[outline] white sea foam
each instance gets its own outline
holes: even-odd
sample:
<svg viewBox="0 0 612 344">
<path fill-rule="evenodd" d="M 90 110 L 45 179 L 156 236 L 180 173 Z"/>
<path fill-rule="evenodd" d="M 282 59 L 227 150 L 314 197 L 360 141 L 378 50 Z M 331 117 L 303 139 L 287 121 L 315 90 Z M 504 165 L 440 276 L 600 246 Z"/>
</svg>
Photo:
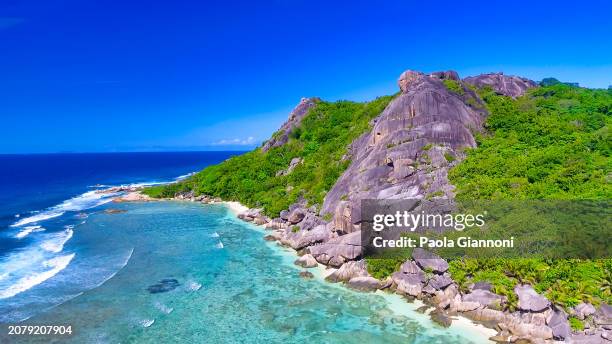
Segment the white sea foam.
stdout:
<svg viewBox="0 0 612 344">
<path fill-rule="evenodd" d="M 65 231 L 51 234 L 49 239 L 40 244 L 40 247 L 46 251 L 54 253 L 58 253 L 62 251 L 65 243 L 71 239 L 73 235 L 73 226 L 66 226 Z"/>
<path fill-rule="evenodd" d="M 220 241 L 217 245 L 216 243 L 216 248 L 223 249 L 224 247 L 223 243 Z"/>
<path fill-rule="evenodd" d="M 155 307 L 163 313 L 166 314 L 170 314 L 174 309 L 171 307 L 169 307 L 159 302 L 156 302 L 155 305 Z"/>
<path fill-rule="evenodd" d="M 49 211 L 45 211 L 38 213 L 35 215 L 23 218 L 20 220 L 11 225 L 11 227 L 15 227 L 22 226 L 28 224 L 42 221 L 57 217 L 58 217 L 64 214 L 64 212 L 63 211 L 55 210 L 47 210 Z"/>
<path fill-rule="evenodd" d="M 25 226 L 24 229 L 15 235 L 15 238 L 20 239 L 21 239 L 29 235 L 30 233 L 35 232 L 43 231 L 46 229 L 39 225 L 33 225 L 31 226 Z"/>
<path fill-rule="evenodd" d="M 216 238 L 220 237 L 218 236 L 220 235 L 216 232 L 214 232 L 211 236 L 211 237 Z"/>
<path fill-rule="evenodd" d="M 120 193 L 98 193 L 95 191 L 90 191 L 64 201 L 60 204 L 42 211 L 36 212 L 35 215 L 23 218 L 12 224 L 11 227 L 18 227 L 33 223 L 37 223 L 43 221 L 63 215 L 67 211 L 79 211 L 93 208 L 112 201 L 113 197 L 117 196 Z"/>
<path fill-rule="evenodd" d="M 0 291 L 0 299 L 4 299 L 9 298 L 27 290 L 41 283 L 54 276 L 67 267 L 71 260 L 75 257 L 75 253 L 67 255 L 61 256 L 50 259 L 43 262 L 43 267 L 48 269 L 41 272 L 33 272 L 21 278 L 7 288 Z"/>
<path fill-rule="evenodd" d="M 80 211 L 96 207 L 112 201 L 117 196 L 124 192 L 99 192 L 103 189 L 108 189 L 116 187 L 118 185 L 106 185 L 96 184 L 88 187 L 97 189 L 89 191 L 64 201 L 60 204 L 41 211 L 33 211 L 32 216 L 21 218 L 18 213 L 14 216 L 20 219 L 11 225 L 11 227 L 18 227 L 33 223 L 36 223 L 61 216 L 68 211 Z M 119 186 L 125 188 L 138 188 L 164 184 L 168 184 L 169 182 L 148 181 L 150 182 L 133 183 Z M 173 181 L 178 181 L 186 178 L 196 173 L 194 172 L 177 177 Z"/>
<path fill-rule="evenodd" d="M 147 328 L 151 326 L 156 321 L 153 319 L 144 319 L 139 322 L 139 323 L 142 327 Z"/>
<path fill-rule="evenodd" d="M 203 286 L 199 283 L 194 281 L 190 281 L 186 284 L 186 288 L 190 291 L 196 291 L 198 290 Z"/>
<path fill-rule="evenodd" d="M 124 260 L 123 263 L 120 264 L 118 269 L 102 281 L 96 285 L 91 288 L 91 289 L 99 287 L 105 283 L 112 278 L 127 265 L 133 254 L 134 250 L 134 248 L 132 248 Z"/>
<path fill-rule="evenodd" d="M 183 175 L 180 176 L 175 178 L 175 181 L 180 181 L 187 178 L 192 176 L 196 174 L 196 172 L 190 172 L 190 173 Z"/>
</svg>

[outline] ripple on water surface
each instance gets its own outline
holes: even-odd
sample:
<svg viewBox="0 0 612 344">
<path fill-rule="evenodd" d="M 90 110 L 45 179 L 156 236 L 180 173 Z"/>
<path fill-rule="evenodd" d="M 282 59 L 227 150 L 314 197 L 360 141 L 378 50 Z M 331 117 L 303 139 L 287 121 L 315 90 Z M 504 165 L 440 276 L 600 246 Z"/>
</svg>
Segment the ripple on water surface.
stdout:
<svg viewBox="0 0 612 344">
<path fill-rule="evenodd" d="M 486 336 L 460 328 L 442 329 L 428 321 L 425 316 L 403 306 L 393 305 L 391 296 L 354 292 L 316 279 L 304 280 L 297 275 L 300 270 L 290 263 L 295 257 L 263 241 L 263 233 L 250 225 L 233 219 L 223 205 L 205 205 L 175 202 L 124 205 L 127 212 L 117 216 L 99 214 L 91 215 L 86 224 L 88 237 L 80 240 L 91 245 L 107 245 L 103 238 L 113 238 L 112 242 L 129 242 L 134 249 L 129 263 L 111 279 L 100 286 L 49 311 L 32 318 L 31 322 L 54 322 L 71 323 L 77 330 L 72 342 L 195 342 L 218 343 L 374 343 L 467 343 L 485 342 Z M 150 293 L 146 288 L 163 280 L 177 280 L 176 287 L 157 293 Z M 219 237 L 223 240 L 224 248 L 218 249 Z"/>
</svg>

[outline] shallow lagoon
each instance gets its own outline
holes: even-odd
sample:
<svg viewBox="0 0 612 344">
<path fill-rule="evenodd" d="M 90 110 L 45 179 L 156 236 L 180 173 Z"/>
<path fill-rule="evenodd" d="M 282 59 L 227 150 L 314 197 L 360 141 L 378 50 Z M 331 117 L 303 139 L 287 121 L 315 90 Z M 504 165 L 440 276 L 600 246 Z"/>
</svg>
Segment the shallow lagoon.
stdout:
<svg viewBox="0 0 612 344">
<path fill-rule="evenodd" d="M 74 228 L 74 236 L 66 250 L 76 254 L 71 269 L 88 267 L 88 273 L 68 269 L 54 277 L 56 286 L 73 274 L 87 284 L 102 279 L 101 285 L 91 287 L 72 299 L 30 318 L 26 323 L 72 324 L 74 333 L 70 341 L 108 343 L 126 342 L 275 343 L 474 343 L 485 342 L 487 336 L 461 322 L 444 330 L 428 320 L 427 316 L 413 311 L 419 305 L 405 303 L 399 296 L 382 293 L 360 293 L 320 280 L 321 271 L 314 270 L 317 279 L 304 280 L 298 276 L 300 269 L 291 263 L 295 258 L 293 253 L 263 240 L 264 232 L 249 224 L 239 221 L 224 205 L 204 205 L 187 202 L 155 202 L 112 205 L 106 207 L 126 209 L 126 213 L 108 214 L 98 211 L 90 215 L 86 222 Z M 107 274 L 106 263 L 121 269 L 108 276 L 96 275 L 97 268 Z"/>
</svg>

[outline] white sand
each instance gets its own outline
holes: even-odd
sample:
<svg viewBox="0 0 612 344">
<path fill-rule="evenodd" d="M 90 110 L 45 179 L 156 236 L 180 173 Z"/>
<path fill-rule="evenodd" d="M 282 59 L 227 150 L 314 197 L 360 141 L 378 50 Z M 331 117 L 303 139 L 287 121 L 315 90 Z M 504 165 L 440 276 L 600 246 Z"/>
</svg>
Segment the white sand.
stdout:
<svg viewBox="0 0 612 344">
<path fill-rule="evenodd" d="M 420 322 L 424 327 L 431 328 L 431 322 L 428 313 L 435 308 L 432 308 L 424 314 L 416 312 L 416 309 L 424 305 L 423 301 L 417 300 L 413 302 L 409 302 L 400 295 L 379 290 L 375 293 L 382 296 L 388 303 L 389 307 L 394 313 L 404 315 Z M 476 323 L 465 317 L 460 315 L 451 317 L 453 320 L 450 329 L 468 334 L 478 342 L 492 342 L 488 339 L 498 333 L 495 330 L 488 328 L 481 324 Z M 329 283 L 324 279 L 338 269 L 319 264 L 318 266 L 307 270 L 313 273 L 315 279 L 328 283 L 332 286 L 355 292 L 357 292 L 345 287 L 343 283 Z M 268 242 L 266 243 L 282 256 L 285 264 L 294 267 L 299 271 L 304 269 L 292 263 L 298 257 L 294 250 L 279 245 L 275 242 Z M 227 202 L 222 202 L 236 215 L 250 209 L 238 202 Z M 261 226 L 251 223 L 249 224 L 259 231 L 265 234 L 266 230 Z M 435 327 L 432 331 L 436 331 Z M 441 329 L 437 331 L 445 331 Z"/>
<path fill-rule="evenodd" d="M 249 208 L 236 201 L 224 201 L 220 203 L 227 205 L 226 206 L 235 214 L 233 215 L 237 215 L 246 211 L 250 209 Z"/>
</svg>

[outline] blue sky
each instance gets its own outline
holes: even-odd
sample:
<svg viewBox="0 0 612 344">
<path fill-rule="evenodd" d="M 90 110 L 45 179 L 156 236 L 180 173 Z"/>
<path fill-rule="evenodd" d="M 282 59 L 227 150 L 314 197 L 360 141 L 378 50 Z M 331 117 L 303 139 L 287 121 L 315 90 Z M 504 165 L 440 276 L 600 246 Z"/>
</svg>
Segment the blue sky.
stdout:
<svg viewBox="0 0 612 344">
<path fill-rule="evenodd" d="M 549 76 L 591 87 L 606 87 L 612 83 L 612 1 L 525 1 L 499 2 L 433 1 L 345 2 L 288 0 L 239 2 L 233 1 L 53 1 L 3 0 L 0 5 L 0 153 L 242 149 L 252 148 L 278 128 L 301 97 L 318 96 L 327 100 L 362 100 L 396 92 L 396 79 L 404 69 L 430 71 L 454 69 L 464 76 L 497 70 L 538 79 Z"/>
</svg>

